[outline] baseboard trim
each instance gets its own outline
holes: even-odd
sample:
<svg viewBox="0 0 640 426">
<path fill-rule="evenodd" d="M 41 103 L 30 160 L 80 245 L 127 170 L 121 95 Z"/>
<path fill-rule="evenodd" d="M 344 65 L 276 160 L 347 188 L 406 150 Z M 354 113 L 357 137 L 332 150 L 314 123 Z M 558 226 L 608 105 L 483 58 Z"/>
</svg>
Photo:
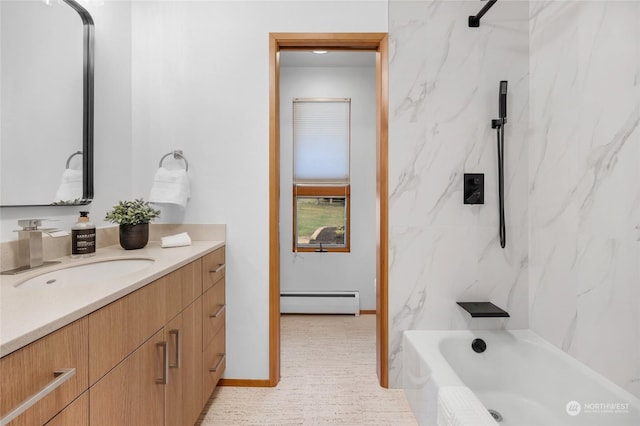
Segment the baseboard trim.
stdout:
<svg viewBox="0 0 640 426">
<path fill-rule="evenodd" d="M 378 312 L 375 309 L 373 310 L 360 310 L 360 314 L 363 315 L 374 315 Z"/>
<path fill-rule="evenodd" d="M 243 387 L 273 387 L 269 379 L 223 379 L 219 379 L 218 386 Z"/>
</svg>

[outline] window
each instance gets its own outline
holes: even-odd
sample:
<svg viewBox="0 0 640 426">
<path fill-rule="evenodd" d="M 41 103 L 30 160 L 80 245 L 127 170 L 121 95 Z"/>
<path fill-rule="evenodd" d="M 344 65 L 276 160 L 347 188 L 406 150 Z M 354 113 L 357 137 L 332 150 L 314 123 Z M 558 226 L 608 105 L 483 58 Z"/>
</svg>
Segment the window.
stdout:
<svg viewBox="0 0 640 426">
<path fill-rule="evenodd" d="M 350 189 L 350 99 L 293 99 L 293 205 L 294 251 L 349 251 Z"/>
</svg>

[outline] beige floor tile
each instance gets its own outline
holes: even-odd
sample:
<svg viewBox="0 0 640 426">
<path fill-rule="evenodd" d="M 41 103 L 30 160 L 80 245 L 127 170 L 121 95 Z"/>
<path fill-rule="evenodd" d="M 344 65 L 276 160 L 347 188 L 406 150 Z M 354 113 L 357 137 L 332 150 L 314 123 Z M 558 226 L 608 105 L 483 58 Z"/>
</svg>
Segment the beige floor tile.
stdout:
<svg viewBox="0 0 640 426">
<path fill-rule="evenodd" d="M 380 389 L 376 375 L 375 332 L 375 315 L 351 316 L 306 316 L 284 315 L 281 321 L 281 382 L 274 388 L 218 387 L 200 424 L 208 426 L 265 425 L 342 425 L 348 426 L 373 425 L 413 426 L 417 424 L 401 389 Z"/>
</svg>

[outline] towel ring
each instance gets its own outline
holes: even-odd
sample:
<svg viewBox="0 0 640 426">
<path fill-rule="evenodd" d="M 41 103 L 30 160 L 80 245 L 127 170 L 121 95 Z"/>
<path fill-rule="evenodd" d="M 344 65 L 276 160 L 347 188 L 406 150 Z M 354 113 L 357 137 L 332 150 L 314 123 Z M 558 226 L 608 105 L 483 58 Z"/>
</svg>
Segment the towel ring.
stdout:
<svg viewBox="0 0 640 426">
<path fill-rule="evenodd" d="M 77 151 L 73 153 L 68 157 L 65 168 L 68 169 L 69 169 L 70 163 L 73 157 L 77 155 L 81 155 L 84 153 L 81 151 Z"/>
<path fill-rule="evenodd" d="M 173 155 L 174 159 L 182 159 L 185 163 L 185 171 L 188 171 L 189 165 L 187 160 L 184 156 L 182 150 L 175 150 L 171 152 L 164 155 L 161 159 L 159 163 L 159 167 L 162 167 L 162 164 L 165 158 L 171 155 Z"/>
</svg>

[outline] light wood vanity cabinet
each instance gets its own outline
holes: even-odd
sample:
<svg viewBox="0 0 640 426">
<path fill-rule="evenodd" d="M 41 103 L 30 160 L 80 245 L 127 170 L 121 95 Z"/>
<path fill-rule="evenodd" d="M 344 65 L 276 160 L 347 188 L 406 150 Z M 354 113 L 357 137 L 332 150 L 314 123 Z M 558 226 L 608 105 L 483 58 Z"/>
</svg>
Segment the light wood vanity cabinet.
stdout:
<svg viewBox="0 0 640 426">
<path fill-rule="evenodd" d="M 92 385 L 154 334 L 163 327 L 166 322 L 165 317 L 165 296 L 167 277 L 163 277 L 104 307 L 88 315 L 89 329 L 89 369 L 90 385 Z"/>
<path fill-rule="evenodd" d="M 96 329 L 89 327 L 90 339 L 100 339 L 91 335 L 112 336 L 105 328 L 112 327 L 119 331 L 131 325 L 135 330 L 129 332 L 113 333 L 113 338 L 103 338 L 91 355 L 100 360 L 99 374 L 141 338 L 150 328 L 157 332 L 140 347 L 90 388 L 90 425 L 126 424 L 179 426 L 195 424 L 213 389 L 206 393 L 203 389 L 204 383 L 211 383 L 211 374 L 207 368 L 203 375 L 204 345 L 203 328 L 207 326 L 205 320 L 202 291 L 207 282 L 204 275 L 216 277 L 216 285 L 224 276 L 219 260 L 224 261 L 224 247 L 220 249 L 179 269 L 89 316 L 90 325 L 96 323 Z M 123 419 L 115 419 L 108 414 L 115 411 L 123 413 Z M 134 326 L 132 321 L 142 321 L 148 324 Z M 116 392 L 119 386 L 128 388 L 127 392 Z M 164 396 L 158 404 L 158 393 Z M 94 314 L 99 321 L 91 321 Z M 149 321 L 140 320 L 148 315 Z M 215 260 L 215 268 L 209 266 Z M 223 371 L 218 367 L 218 376 Z M 135 397 L 129 390 L 140 396 Z"/>
<path fill-rule="evenodd" d="M 133 425 L 162 425 L 164 421 L 164 400 L 166 371 L 164 367 L 167 353 L 166 345 L 162 329 L 156 333 L 90 388 L 89 392 L 90 410 L 90 425 L 94 426 Z"/>
<path fill-rule="evenodd" d="M 59 385 L 10 423 L 11 426 L 26 425 L 42 425 L 51 419 L 88 388 L 87 319 L 83 318 L 48 335 L 0 359 L 0 418 L 6 419 L 9 413 L 16 409 L 29 397 L 45 390 L 55 380 Z"/>
<path fill-rule="evenodd" d="M 203 292 L 209 289 L 215 284 L 225 277 L 225 253 L 224 247 L 207 255 L 202 258 L 203 264 Z"/>
<path fill-rule="evenodd" d="M 78 426 L 89 425 L 89 404 L 88 391 L 85 391 L 84 393 L 46 424 L 46 426 Z"/>
<path fill-rule="evenodd" d="M 10 425 L 126 425 L 191 425 L 195 423 L 224 370 L 225 344 L 224 246 L 149 284 L 69 325 L 5 357 L 0 360 L 2 419 L 22 401 L 52 381 L 55 370 L 75 368 L 75 374 L 50 394 L 14 420 Z"/>
<path fill-rule="evenodd" d="M 203 375 L 204 379 L 203 388 L 203 400 L 208 400 L 224 371 L 226 364 L 225 332 L 226 312 L 225 283 L 225 258 L 224 247 L 208 255 L 203 258 L 203 343 Z"/>
<path fill-rule="evenodd" d="M 202 343 L 201 339 L 202 331 L 202 298 L 198 298 L 164 327 L 165 338 L 168 343 L 169 381 L 166 387 L 165 410 L 165 425 L 191 425 L 196 422 L 204 405 L 202 394 L 202 387 L 203 379 L 201 374 L 202 356 Z"/>
</svg>

